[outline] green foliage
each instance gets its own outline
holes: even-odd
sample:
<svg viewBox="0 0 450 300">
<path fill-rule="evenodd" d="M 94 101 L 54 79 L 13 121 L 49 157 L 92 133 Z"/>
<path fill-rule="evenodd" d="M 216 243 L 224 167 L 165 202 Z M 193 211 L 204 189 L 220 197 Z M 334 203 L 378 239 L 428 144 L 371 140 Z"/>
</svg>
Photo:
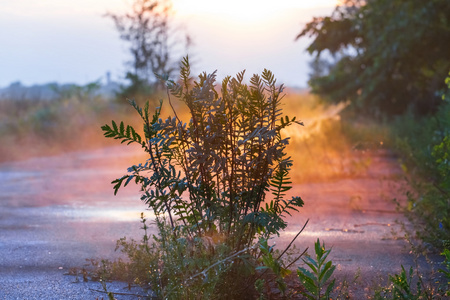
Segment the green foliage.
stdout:
<svg viewBox="0 0 450 300">
<path fill-rule="evenodd" d="M 257 279 L 255 282 L 255 289 L 259 295 L 259 300 L 264 300 L 264 290 L 265 280 L 263 279 Z"/>
<path fill-rule="evenodd" d="M 450 3 L 445 0 L 432 0 L 428 1 L 416 0 L 405 1 L 401 0 L 345 0 L 342 5 L 338 6 L 330 16 L 312 19 L 297 37 L 308 36 L 313 37 L 313 41 L 308 48 L 309 53 L 317 55 L 315 66 L 328 64 L 319 61 L 332 56 L 335 62 L 317 71 L 310 81 L 313 91 L 337 102 L 350 99 L 357 109 L 373 115 L 403 113 L 412 108 L 416 113 L 425 114 L 436 110 L 440 103 L 440 95 L 435 93 L 445 87 L 440 80 L 450 70 L 450 59 L 447 52 L 450 47 Z"/>
<path fill-rule="evenodd" d="M 411 288 L 411 282 L 413 278 L 413 267 L 410 268 L 408 276 L 407 277 L 406 272 L 402 264 L 402 270 L 400 275 L 395 274 L 394 276 L 389 276 L 389 279 L 392 283 L 392 299 L 411 299 L 415 298 L 418 299 L 423 296 L 421 286 L 419 282 L 417 285 L 417 291 L 415 295 Z"/>
<path fill-rule="evenodd" d="M 445 279 L 441 284 L 439 278 L 431 285 L 427 286 L 422 278 L 424 276 L 420 274 L 418 268 L 415 272 L 411 266 L 408 273 L 402 264 L 400 274 L 389 275 L 389 286 L 383 287 L 375 292 L 374 299 L 406 299 L 410 300 L 417 299 L 448 299 L 445 297 L 450 296 L 450 252 L 448 249 L 444 249 L 444 251 L 440 254 L 444 256 L 444 262 L 442 262 L 443 267 L 438 270 L 440 272 L 444 275 Z M 416 287 L 414 290 L 414 284 Z"/>
<path fill-rule="evenodd" d="M 441 177 L 446 179 L 450 178 L 450 135 L 445 135 L 441 143 L 438 144 L 433 147 L 432 155 L 435 159 L 437 171 Z M 442 188 L 450 189 L 450 180 L 445 180 L 442 184 Z"/>
<path fill-rule="evenodd" d="M 393 276 L 389 275 L 390 286 L 379 291 L 375 292 L 375 299 L 406 299 L 427 299 L 427 294 L 422 291 L 422 285 L 420 281 L 417 282 L 417 289 L 415 292 L 412 287 L 412 281 L 414 277 L 413 269 L 412 266 L 407 274 L 402 264 L 401 268 L 402 268 L 400 275 L 396 274 Z"/>
<path fill-rule="evenodd" d="M 336 267 L 332 263 L 332 261 L 326 261 L 326 260 L 332 249 L 326 250 L 324 242 L 321 246 L 319 238 L 315 244 L 315 248 L 316 260 L 308 256 L 302 261 L 311 269 L 309 270 L 302 267 L 298 267 L 297 273 L 300 280 L 307 291 L 301 293 L 309 299 L 315 299 L 319 300 L 324 299 L 330 299 L 330 294 L 333 290 L 335 283 L 335 278 L 330 283 L 330 279 Z"/>
<path fill-rule="evenodd" d="M 440 268 L 438 271 L 442 273 L 445 277 L 446 281 L 446 286 L 444 287 L 445 293 L 446 296 L 450 296 L 450 250 L 448 249 L 444 249 L 444 251 L 440 254 L 444 256 L 443 268 Z"/>
<path fill-rule="evenodd" d="M 161 105 L 151 117 L 148 103 L 142 108 L 133 101 L 129 101 L 139 115 L 143 123 L 143 136 L 132 127 L 121 122 L 102 126 L 105 137 L 119 139 L 123 143 L 138 143 L 149 156 L 146 162 L 130 167 L 127 174 L 113 181 L 115 194 L 122 187 L 133 181 L 142 187 L 142 199 L 155 214 L 159 235 L 150 248 L 150 253 L 153 258 L 150 281 L 156 294 L 162 297 L 175 299 L 196 297 L 208 299 L 213 294 L 218 298 L 232 298 L 242 294 L 255 284 L 250 280 L 257 264 L 258 250 L 255 238 L 266 239 L 288 226 L 282 217 L 303 206 L 301 197 L 284 198 L 290 188 L 289 173 L 293 161 L 284 153 L 289 140 L 282 137 L 281 130 L 295 123 L 302 124 L 294 118 L 283 116 L 280 108 L 283 86 L 276 86 L 274 75 L 265 69 L 261 76 L 253 74 L 249 86 L 244 83 L 244 71 L 233 78 L 228 76 L 222 81 L 220 93 L 215 88 L 215 74 L 199 74 L 199 81 L 193 81 L 190 75 L 190 66 L 187 56 L 182 63 L 179 83 L 167 79 L 170 106 L 174 115 L 164 121 L 160 118 Z M 170 94 L 182 101 L 188 108 L 191 118 L 188 123 L 183 122 L 173 108 Z M 276 263 L 268 258 L 271 263 L 268 267 L 275 268 Z M 268 192 L 272 193 L 273 199 L 265 198 Z"/>
<path fill-rule="evenodd" d="M 260 238 L 259 243 L 259 248 L 262 256 L 261 257 L 263 265 L 256 269 L 270 269 L 275 276 L 275 281 L 279 290 L 280 290 L 283 296 L 285 295 L 287 287 L 284 278 L 291 273 L 288 269 L 284 268 L 278 259 L 273 256 L 274 251 L 273 250 L 273 246 L 269 247 L 267 239 Z M 257 285 L 257 290 L 261 289 Z M 254 283 L 257 284 L 258 282 Z"/>
<path fill-rule="evenodd" d="M 410 115 L 399 117 L 391 124 L 393 134 L 394 146 L 403 158 L 403 168 L 409 176 L 412 192 L 408 193 L 408 204 L 405 211 L 416 226 L 417 233 L 420 238 L 441 250 L 449 243 L 450 229 L 450 168 L 449 164 L 450 134 L 450 103 L 445 96 L 443 102 L 439 110 L 434 116 L 417 118 Z M 450 94 L 448 90 L 445 95 Z"/>
</svg>

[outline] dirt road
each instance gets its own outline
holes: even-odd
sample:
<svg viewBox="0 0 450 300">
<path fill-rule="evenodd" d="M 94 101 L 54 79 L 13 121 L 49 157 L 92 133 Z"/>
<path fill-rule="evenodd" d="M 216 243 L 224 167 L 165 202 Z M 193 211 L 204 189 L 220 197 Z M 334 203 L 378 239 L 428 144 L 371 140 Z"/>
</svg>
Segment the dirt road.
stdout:
<svg viewBox="0 0 450 300">
<path fill-rule="evenodd" d="M 336 179 L 331 181 L 301 184 L 294 187 L 292 193 L 303 198 L 305 205 L 303 209 L 288 219 L 289 230 L 278 238 L 279 245 L 282 249 L 297 233 L 309 218 L 309 222 L 303 233 L 298 238 L 296 244 L 301 247 L 309 247 L 309 254 L 314 254 L 314 243 L 318 238 L 325 243 L 327 248 L 333 248 L 330 257 L 337 266 L 336 276 L 341 279 L 345 278 L 352 283 L 356 274 L 360 271 L 360 277 L 350 288 L 355 299 L 364 299 L 373 292 L 373 288 L 379 284 L 386 283 L 389 274 L 400 273 L 402 264 L 407 270 L 411 266 L 415 266 L 414 256 L 410 252 L 409 244 L 405 239 L 401 226 L 410 227 L 404 215 L 398 212 L 394 199 L 403 204 L 406 200 L 405 194 L 407 186 L 398 161 L 388 151 L 380 150 L 367 153 L 354 153 L 364 159 L 370 156 L 371 162 L 367 169 L 355 176 Z M 428 267 L 424 260 L 419 260 L 423 272 L 428 271 Z"/>
<path fill-rule="evenodd" d="M 122 236 L 140 238 L 139 217 L 146 207 L 140 202 L 137 187 L 127 187 L 114 196 L 110 182 L 124 173 L 127 167 L 142 160 L 132 148 L 120 146 L 93 151 L 72 153 L 53 157 L 36 158 L 24 161 L 0 164 L 0 299 L 42 299 L 51 291 L 51 299 L 94 299 L 103 295 L 89 289 L 101 289 L 98 283 L 74 283 L 74 277 L 62 275 L 71 267 L 79 267 L 85 263 L 87 258 L 111 258 L 117 255 L 114 251 L 115 241 Z M 367 171 L 357 176 L 325 182 L 298 184 L 291 190 L 292 194 L 301 196 L 305 202 L 305 208 L 290 218 L 288 230 L 274 241 L 281 247 L 287 244 L 309 218 L 309 224 L 296 242 L 297 248 L 311 247 L 318 237 L 333 249 L 330 257 L 338 266 L 336 275 L 346 275 L 351 279 L 359 267 L 362 279 L 357 285 L 360 293 L 382 274 L 399 271 L 402 264 L 408 267 L 414 264 L 405 240 L 392 238 L 391 230 L 400 231 L 396 221 L 403 218 L 395 209 L 392 198 L 402 199 L 401 183 L 401 171 L 398 167 L 395 159 L 386 152 L 372 153 L 372 162 Z M 110 287 L 119 291 L 121 284 Z"/>
</svg>

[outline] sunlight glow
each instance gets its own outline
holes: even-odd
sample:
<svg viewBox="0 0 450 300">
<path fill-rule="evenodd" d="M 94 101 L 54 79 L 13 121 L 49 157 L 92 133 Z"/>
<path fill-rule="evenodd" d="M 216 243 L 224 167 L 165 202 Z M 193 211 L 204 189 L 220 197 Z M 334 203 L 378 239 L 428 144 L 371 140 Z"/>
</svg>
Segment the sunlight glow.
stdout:
<svg viewBox="0 0 450 300">
<path fill-rule="evenodd" d="M 333 6 L 337 4 L 337 0 L 320 0 L 312 1 L 290 0 L 268 1 L 270 0 L 231 0 L 223 1 L 197 0 L 173 0 L 173 7 L 176 13 L 180 15 L 192 15 L 196 16 L 200 15 L 219 18 L 242 23 L 250 23 L 262 21 L 275 15 L 279 18 L 279 13 L 286 12 L 293 9 L 309 9 L 326 6 Z"/>
<path fill-rule="evenodd" d="M 54 81 L 84 84 L 103 78 L 107 71 L 112 72 L 114 80 L 123 80 L 124 69 L 123 63 L 130 59 L 127 43 L 121 40 L 111 19 L 103 17 L 106 13 L 121 14 L 128 12 L 134 0 L 99 0 L 95 1 L 83 0 L 76 1 L 64 0 L 22 0 L 16 1 L 0 0 L 2 4 L 0 12 L 0 27 L 9 29 L 0 31 L 0 39 L 6 42 L 0 48 L 0 59 L 3 69 L 9 72 L 0 72 L 0 87 L 6 86 L 15 81 L 20 81 L 24 85 L 41 84 Z M 310 57 L 304 50 L 307 46 L 306 38 L 294 43 L 295 38 L 305 24 L 315 16 L 327 16 L 340 0 L 279 0 L 275 1 L 261 0 L 171 0 L 174 26 L 189 34 L 193 42 L 188 53 L 198 57 L 195 73 L 219 69 L 218 77 L 235 74 L 245 68 L 249 74 L 258 73 L 264 68 L 270 69 L 278 76 L 279 81 L 291 86 L 305 86 L 307 79 L 307 61 Z"/>
</svg>

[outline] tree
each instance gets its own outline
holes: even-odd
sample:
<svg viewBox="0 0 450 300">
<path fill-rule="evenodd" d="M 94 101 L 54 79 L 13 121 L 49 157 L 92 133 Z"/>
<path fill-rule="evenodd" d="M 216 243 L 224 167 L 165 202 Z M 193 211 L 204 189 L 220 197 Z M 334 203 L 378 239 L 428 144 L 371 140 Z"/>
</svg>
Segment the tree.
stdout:
<svg viewBox="0 0 450 300">
<path fill-rule="evenodd" d="M 171 2 L 168 0 L 133 0 L 131 11 L 123 15 L 109 13 L 105 16 L 112 17 L 121 39 L 129 43 L 132 59 L 129 63 L 131 70 L 127 72 L 125 77 L 132 82 L 129 87 L 123 89 L 122 93 L 128 97 L 150 92 L 160 85 L 160 81 L 156 78 L 155 74 L 170 77 L 176 71 L 179 60 L 173 58 L 175 49 L 173 49 L 183 43 L 176 29 L 171 26 Z M 187 47 L 190 42 L 189 36 L 185 35 Z"/>
<path fill-rule="evenodd" d="M 440 93 L 444 88 L 443 79 L 450 69 L 450 2 L 446 0 L 407 0 L 348 0 L 336 7 L 331 16 L 316 18 L 309 22 L 297 37 L 310 36 L 314 39 L 307 49 L 309 53 L 316 55 L 316 59 L 320 59 L 329 54 L 336 60 L 326 75 L 311 77 L 310 82 L 313 91 L 335 101 L 340 101 L 350 99 L 356 108 L 376 116 L 386 113 L 390 115 L 402 113 L 411 108 L 416 113 L 424 114 L 435 111 L 440 102 Z"/>
</svg>

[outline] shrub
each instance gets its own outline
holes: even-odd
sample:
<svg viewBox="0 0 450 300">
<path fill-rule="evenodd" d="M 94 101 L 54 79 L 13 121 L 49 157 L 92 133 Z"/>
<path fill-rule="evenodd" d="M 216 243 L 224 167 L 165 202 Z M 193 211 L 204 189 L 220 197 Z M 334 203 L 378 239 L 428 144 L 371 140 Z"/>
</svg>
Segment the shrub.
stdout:
<svg viewBox="0 0 450 300">
<path fill-rule="evenodd" d="M 450 166 L 449 162 L 450 144 L 450 95 L 448 90 L 436 115 L 418 119 L 410 115 L 399 117 L 393 125 L 396 149 L 403 155 L 403 168 L 410 176 L 410 184 L 414 188 L 413 192 L 408 194 L 408 204 L 406 208 L 407 214 L 416 226 L 417 233 L 420 238 L 441 250 L 449 246 L 450 226 Z M 450 88 L 450 77 L 446 81 Z"/>
<path fill-rule="evenodd" d="M 142 200 L 153 210 L 159 234 L 153 237 L 153 246 L 148 248 L 149 255 L 154 258 L 149 270 L 152 289 L 158 297 L 179 299 L 183 298 L 238 298 L 254 292 L 255 271 L 260 256 L 258 238 L 266 239 L 288 226 L 282 217 L 303 206 L 301 197 L 284 198 L 290 188 L 289 173 L 293 161 L 284 153 L 289 140 L 282 137 L 281 130 L 300 121 L 282 115 L 280 106 L 284 86 L 276 86 L 274 75 L 265 69 L 261 76 L 253 75 L 249 86 L 244 83 L 244 71 L 233 77 L 228 76 L 222 81 L 220 93 L 215 88 L 216 74 L 200 73 L 198 82 L 192 80 L 187 56 L 182 62 L 179 84 L 167 79 L 169 104 L 174 115 L 163 121 L 160 117 L 162 103 L 150 117 L 148 102 L 142 109 L 133 101 L 129 101 L 143 121 L 143 137 L 131 126 L 116 122 L 102 127 L 105 136 L 118 139 L 125 143 L 138 143 L 149 156 L 146 162 L 129 168 L 127 175 L 113 181 L 115 193 L 122 187 L 133 181 L 142 187 Z M 179 118 L 171 102 L 172 96 L 182 101 L 188 108 L 191 119 L 187 124 Z M 270 191 L 272 198 L 266 197 Z"/>
</svg>

